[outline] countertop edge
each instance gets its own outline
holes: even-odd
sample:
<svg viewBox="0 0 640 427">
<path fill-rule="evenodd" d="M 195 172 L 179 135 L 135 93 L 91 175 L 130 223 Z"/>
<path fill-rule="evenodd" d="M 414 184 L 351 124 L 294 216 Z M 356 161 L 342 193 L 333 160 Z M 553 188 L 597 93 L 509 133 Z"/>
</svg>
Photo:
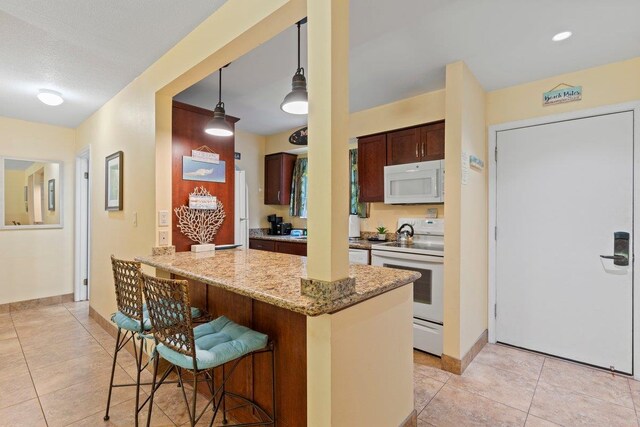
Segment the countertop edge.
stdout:
<svg viewBox="0 0 640 427">
<path fill-rule="evenodd" d="M 265 294 L 257 290 L 248 290 L 230 285 L 222 281 L 218 281 L 214 280 L 194 274 L 187 270 L 169 265 L 155 260 L 153 255 L 149 256 L 141 256 L 135 257 L 135 260 L 145 265 L 163 270 L 191 280 L 197 281 L 212 286 L 216 286 L 225 290 L 276 306 L 284 309 L 311 317 L 327 314 L 332 314 L 363 302 L 393 290 L 407 285 L 412 283 L 420 277 L 419 273 L 413 273 L 409 279 L 392 281 L 369 292 L 354 294 L 335 301 L 329 305 L 325 302 L 318 302 L 317 305 L 303 306 L 284 299 L 277 298 L 271 295 Z"/>
</svg>

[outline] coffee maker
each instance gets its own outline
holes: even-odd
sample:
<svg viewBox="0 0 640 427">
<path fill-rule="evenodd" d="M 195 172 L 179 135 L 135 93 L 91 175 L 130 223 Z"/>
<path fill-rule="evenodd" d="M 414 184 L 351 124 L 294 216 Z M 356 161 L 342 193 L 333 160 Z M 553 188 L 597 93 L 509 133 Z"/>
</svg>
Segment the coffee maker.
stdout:
<svg viewBox="0 0 640 427">
<path fill-rule="evenodd" d="M 269 235 L 281 235 L 281 224 L 284 218 L 280 217 L 279 217 L 274 214 L 267 216 L 267 219 L 270 224 L 270 226 L 268 232 Z"/>
</svg>

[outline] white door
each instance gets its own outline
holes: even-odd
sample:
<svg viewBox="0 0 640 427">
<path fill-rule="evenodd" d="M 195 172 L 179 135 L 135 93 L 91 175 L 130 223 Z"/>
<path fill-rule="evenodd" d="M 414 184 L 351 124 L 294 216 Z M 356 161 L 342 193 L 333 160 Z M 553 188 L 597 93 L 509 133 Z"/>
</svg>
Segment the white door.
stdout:
<svg viewBox="0 0 640 427">
<path fill-rule="evenodd" d="M 632 257 L 628 266 L 616 266 L 613 260 L 599 257 L 614 254 L 614 232 L 628 232 L 633 237 L 633 111 L 501 131 L 497 133 L 496 246 L 496 296 L 497 300 L 496 339 L 500 342 L 626 373 L 632 374 L 632 298 L 633 286 Z"/>
</svg>

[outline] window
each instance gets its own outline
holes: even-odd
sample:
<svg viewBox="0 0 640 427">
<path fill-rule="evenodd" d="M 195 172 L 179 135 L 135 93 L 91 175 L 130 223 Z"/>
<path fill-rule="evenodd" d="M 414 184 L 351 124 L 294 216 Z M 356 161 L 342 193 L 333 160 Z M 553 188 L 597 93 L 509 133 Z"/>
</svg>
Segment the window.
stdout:
<svg viewBox="0 0 640 427">
<path fill-rule="evenodd" d="M 290 203 L 290 215 L 302 218 L 307 218 L 307 172 L 308 158 L 298 158 L 296 161 L 293 172 Z"/>
</svg>

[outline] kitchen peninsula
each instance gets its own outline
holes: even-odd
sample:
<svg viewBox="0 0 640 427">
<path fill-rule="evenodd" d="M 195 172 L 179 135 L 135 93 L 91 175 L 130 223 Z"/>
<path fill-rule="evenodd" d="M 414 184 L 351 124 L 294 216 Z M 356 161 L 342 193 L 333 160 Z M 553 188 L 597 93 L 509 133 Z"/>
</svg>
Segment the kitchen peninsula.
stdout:
<svg viewBox="0 0 640 427">
<path fill-rule="evenodd" d="M 202 307 L 214 316 L 225 315 L 234 321 L 269 335 L 276 344 L 276 407 L 279 426 L 324 425 L 400 425 L 413 417 L 412 348 L 412 285 L 420 274 L 414 272 L 380 267 L 350 265 L 349 276 L 355 279 L 355 292 L 334 300 L 312 298 L 301 293 L 301 278 L 306 278 L 306 257 L 255 250 L 236 249 L 200 254 L 185 252 L 136 258 L 142 263 L 156 268 L 159 276 L 189 279 L 192 305 Z M 236 391 L 251 395 L 270 412 L 269 361 L 256 358 L 240 367 L 249 375 L 237 375 L 244 380 L 232 384 Z M 331 420 L 322 419 L 330 413 Z"/>
</svg>

